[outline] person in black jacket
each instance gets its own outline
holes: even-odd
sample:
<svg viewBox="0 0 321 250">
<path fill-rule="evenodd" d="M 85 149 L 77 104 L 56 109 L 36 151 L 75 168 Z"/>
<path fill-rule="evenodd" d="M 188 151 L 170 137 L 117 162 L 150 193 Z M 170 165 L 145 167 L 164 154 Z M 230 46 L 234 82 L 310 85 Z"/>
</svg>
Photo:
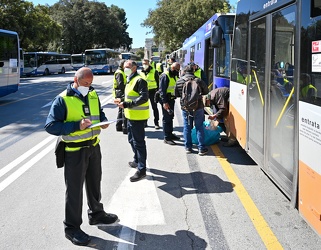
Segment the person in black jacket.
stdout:
<svg viewBox="0 0 321 250">
<path fill-rule="evenodd" d="M 198 155 L 205 155 L 209 150 L 205 147 L 204 140 L 204 128 L 203 124 L 205 116 L 204 115 L 204 105 L 202 100 L 202 96 L 200 96 L 196 110 L 191 112 L 186 110 L 182 109 L 182 113 L 184 120 L 184 127 L 183 132 L 185 143 L 184 141 L 186 153 L 193 153 L 192 146 L 192 140 L 191 131 L 195 122 L 196 131 L 198 142 Z M 200 88 L 201 92 L 201 95 L 206 95 L 209 91 L 207 86 L 205 82 L 199 78 L 195 77 L 194 73 L 194 69 L 192 65 L 187 65 L 184 69 L 183 76 L 176 82 L 175 91 L 175 97 L 182 97 L 182 92 L 184 84 L 191 78 L 195 80 Z M 181 104 L 182 107 L 182 101 Z"/>
</svg>

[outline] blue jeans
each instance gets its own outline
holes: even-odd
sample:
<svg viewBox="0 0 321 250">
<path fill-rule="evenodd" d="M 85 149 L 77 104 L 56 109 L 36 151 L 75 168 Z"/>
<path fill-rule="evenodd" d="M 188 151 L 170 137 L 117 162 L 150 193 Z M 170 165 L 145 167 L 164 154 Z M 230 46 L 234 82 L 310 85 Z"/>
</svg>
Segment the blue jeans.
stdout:
<svg viewBox="0 0 321 250">
<path fill-rule="evenodd" d="M 193 112 L 189 112 L 182 109 L 182 113 L 184 121 L 184 125 L 183 134 L 185 142 L 184 142 L 186 150 L 187 149 L 191 149 L 192 147 L 192 140 L 191 131 L 193 127 L 193 126 L 195 122 L 196 133 L 198 141 L 198 149 L 202 151 L 205 147 L 204 142 L 204 128 L 203 123 L 205 118 L 204 117 L 204 109 L 202 108 Z"/>
<path fill-rule="evenodd" d="M 146 169 L 147 149 L 146 150 L 145 135 L 145 124 L 146 120 L 141 120 L 137 121 L 131 120 L 128 119 L 127 123 L 128 135 L 128 141 L 130 144 L 134 153 L 134 161 L 139 164 L 138 165 L 138 170 L 142 170 Z"/>
</svg>

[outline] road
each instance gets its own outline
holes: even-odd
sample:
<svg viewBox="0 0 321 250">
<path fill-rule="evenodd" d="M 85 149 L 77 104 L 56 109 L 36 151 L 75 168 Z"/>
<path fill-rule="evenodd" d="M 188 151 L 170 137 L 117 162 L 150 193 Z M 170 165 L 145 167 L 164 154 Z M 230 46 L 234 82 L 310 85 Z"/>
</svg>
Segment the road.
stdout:
<svg viewBox="0 0 321 250">
<path fill-rule="evenodd" d="M 92 237 L 91 243 L 85 248 L 102 249 L 186 250 L 197 249 L 320 249 L 321 239 L 302 218 L 297 209 L 293 208 L 288 200 L 281 192 L 240 147 L 225 148 L 219 143 L 210 147 L 210 152 L 207 156 L 186 155 L 182 140 L 175 146 L 170 146 L 163 143 L 163 132 L 150 126 L 146 128 L 146 139 L 148 155 L 148 169 L 147 178 L 133 184 L 128 179 L 136 171 L 128 167 L 128 161 L 132 160 L 133 155 L 126 136 L 116 130 L 113 123 L 100 134 L 103 158 L 102 201 L 106 211 L 117 214 L 120 220 L 118 224 L 110 226 L 92 226 L 88 225 L 86 197 L 84 199 L 82 229 Z M 0 235 L 1 249 L 49 249 L 80 249 L 64 237 L 63 223 L 64 215 L 64 186 L 63 169 L 56 169 L 53 149 L 57 138 L 50 135 L 43 129 L 52 99 L 65 89 L 66 85 L 73 80 L 73 71 L 62 75 L 52 75 L 44 77 L 23 78 L 18 92 L 0 99 Z M 116 119 L 117 108 L 112 102 L 112 75 L 103 75 L 94 77 L 93 85 L 99 94 L 104 111 L 109 119 Z M 176 134 L 182 136 L 183 122 L 179 106 L 176 104 L 174 124 Z M 150 118 L 149 125 L 153 124 Z"/>
</svg>

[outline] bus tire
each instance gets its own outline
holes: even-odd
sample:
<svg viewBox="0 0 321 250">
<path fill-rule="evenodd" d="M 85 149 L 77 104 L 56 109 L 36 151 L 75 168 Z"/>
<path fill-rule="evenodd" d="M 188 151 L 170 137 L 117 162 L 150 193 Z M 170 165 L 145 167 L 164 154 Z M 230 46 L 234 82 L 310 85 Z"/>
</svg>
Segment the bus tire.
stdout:
<svg viewBox="0 0 321 250">
<path fill-rule="evenodd" d="M 46 76 L 49 75 L 49 71 L 47 67 L 44 72 L 45 77 Z"/>
</svg>

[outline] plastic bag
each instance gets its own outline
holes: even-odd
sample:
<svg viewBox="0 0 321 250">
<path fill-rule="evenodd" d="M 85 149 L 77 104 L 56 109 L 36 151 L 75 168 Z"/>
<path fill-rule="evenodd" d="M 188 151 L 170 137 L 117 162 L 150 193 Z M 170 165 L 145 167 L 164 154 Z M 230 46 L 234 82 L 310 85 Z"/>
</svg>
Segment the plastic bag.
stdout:
<svg viewBox="0 0 321 250">
<path fill-rule="evenodd" d="M 214 121 L 208 120 L 203 122 L 204 130 L 204 144 L 207 146 L 209 146 L 218 142 L 220 138 L 220 133 L 222 132 L 222 128 L 219 126 L 217 121 Z M 191 131 L 192 135 L 192 143 L 198 145 L 197 135 L 196 134 L 196 130 L 195 125 Z"/>
</svg>

